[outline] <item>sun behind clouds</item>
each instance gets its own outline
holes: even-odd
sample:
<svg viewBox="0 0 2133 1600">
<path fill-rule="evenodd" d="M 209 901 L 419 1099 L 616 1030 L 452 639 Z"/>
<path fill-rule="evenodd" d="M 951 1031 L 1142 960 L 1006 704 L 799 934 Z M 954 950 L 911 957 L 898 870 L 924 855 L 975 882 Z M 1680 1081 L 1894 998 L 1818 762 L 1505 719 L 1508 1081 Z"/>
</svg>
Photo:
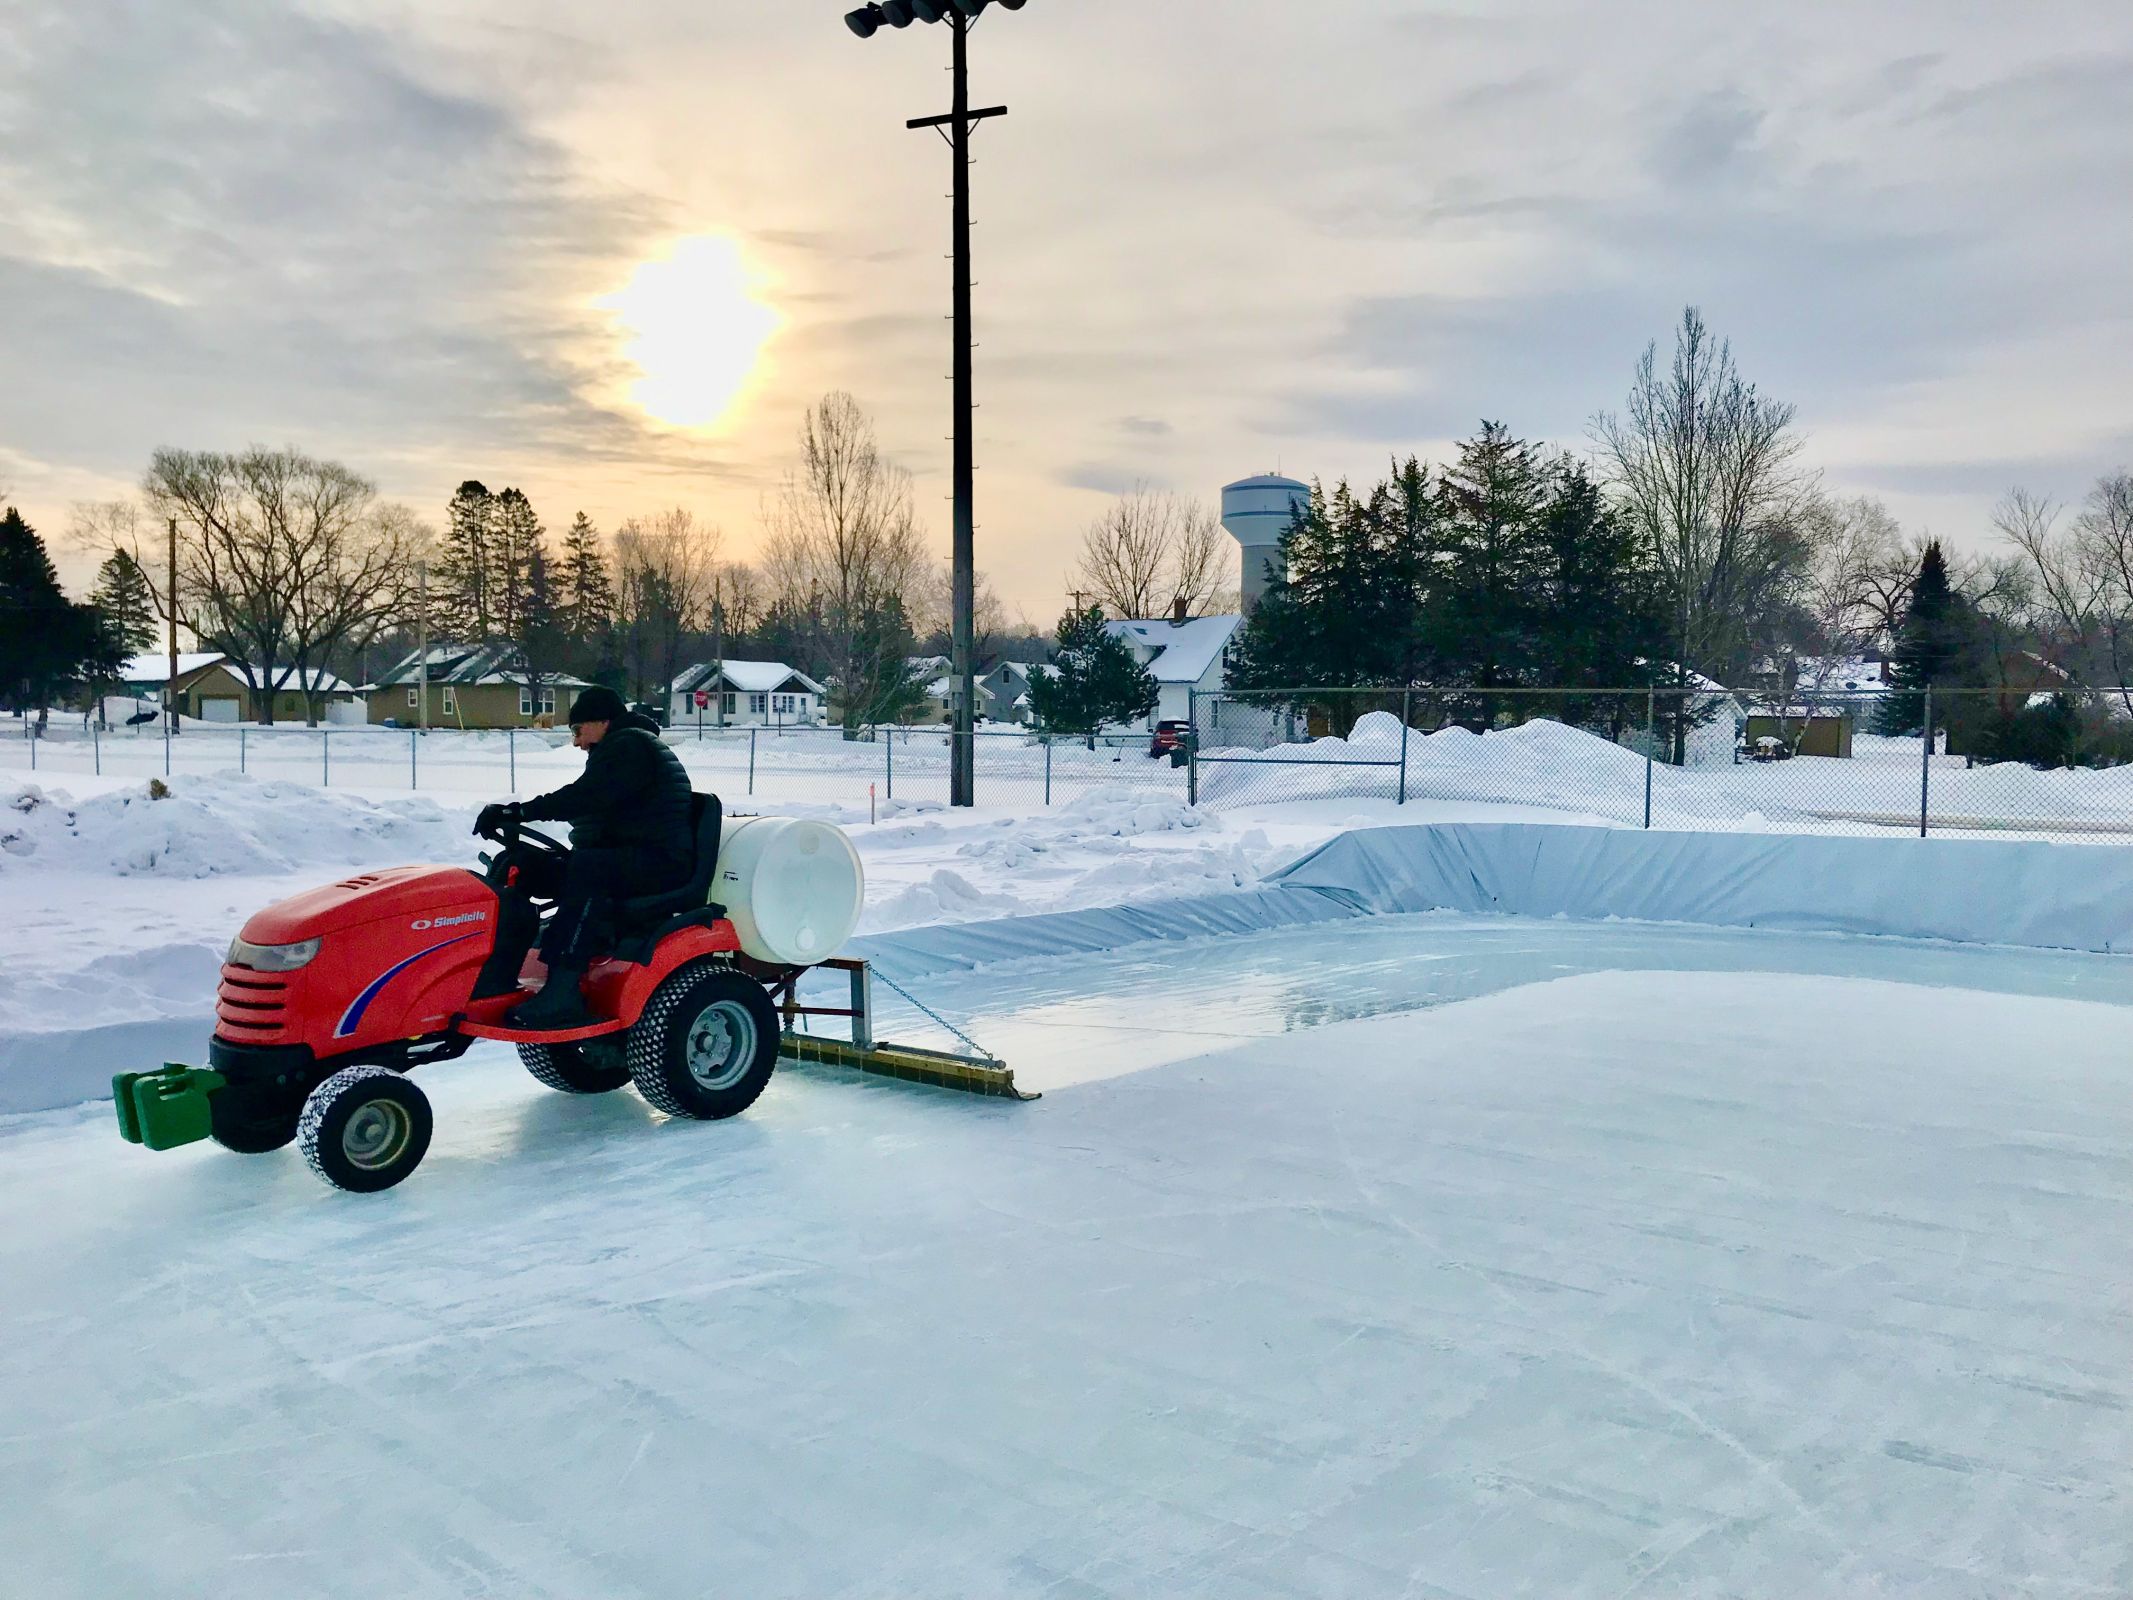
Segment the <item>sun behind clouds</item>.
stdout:
<svg viewBox="0 0 2133 1600">
<path fill-rule="evenodd" d="M 611 315 L 624 360 L 636 368 L 639 375 L 625 386 L 628 400 L 655 421 L 677 429 L 710 430 L 727 417 L 749 387 L 766 345 L 784 321 L 761 297 L 761 279 L 750 272 L 737 240 L 721 234 L 678 239 L 664 254 L 636 265 L 623 287 L 593 302 Z"/>
</svg>

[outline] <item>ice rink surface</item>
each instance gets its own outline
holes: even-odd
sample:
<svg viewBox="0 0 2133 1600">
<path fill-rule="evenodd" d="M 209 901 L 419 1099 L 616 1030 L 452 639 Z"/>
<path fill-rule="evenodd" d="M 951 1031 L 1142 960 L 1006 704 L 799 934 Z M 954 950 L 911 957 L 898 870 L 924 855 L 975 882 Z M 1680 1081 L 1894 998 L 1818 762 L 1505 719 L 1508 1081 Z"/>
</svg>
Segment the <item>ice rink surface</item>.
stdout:
<svg viewBox="0 0 2133 1600">
<path fill-rule="evenodd" d="M 65 1596 L 645 1596 L 2120 1596 L 2132 1592 L 2133 1101 L 2123 960 L 1704 930 L 1406 918 L 976 972 L 926 989 L 1048 1093 L 1022 1107 L 816 1072 L 784 1072 L 752 1115 L 714 1128 L 664 1123 L 628 1092 L 592 1102 L 545 1094 L 500 1052 L 423 1075 L 440 1119 L 429 1161 L 402 1190 L 365 1200 L 324 1191 L 292 1155 L 147 1154 L 117 1141 L 105 1106 L 0 1121 L 0 1593 Z"/>
</svg>

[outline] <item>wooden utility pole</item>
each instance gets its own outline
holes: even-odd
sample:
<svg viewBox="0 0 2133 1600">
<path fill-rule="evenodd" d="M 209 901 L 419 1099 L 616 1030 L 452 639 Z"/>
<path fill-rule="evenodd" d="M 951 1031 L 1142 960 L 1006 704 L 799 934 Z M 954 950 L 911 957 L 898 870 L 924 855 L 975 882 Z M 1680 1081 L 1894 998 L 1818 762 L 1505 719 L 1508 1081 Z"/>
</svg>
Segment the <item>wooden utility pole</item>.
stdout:
<svg viewBox="0 0 2133 1600">
<path fill-rule="evenodd" d="M 166 556 L 167 612 L 166 636 L 168 677 L 166 681 L 165 708 L 166 725 L 173 736 L 178 732 L 176 679 L 178 675 L 177 620 L 178 594 L 177 561 L 177 518 L 173 516 L 168 519 Z"/>
<path fill-rule="evenodd" d="M 418 728 L 426 733 L 428 727 L 428 684 L 427 561 L 417 561 L 416 568 L 418 588 Z"/>
</svg>

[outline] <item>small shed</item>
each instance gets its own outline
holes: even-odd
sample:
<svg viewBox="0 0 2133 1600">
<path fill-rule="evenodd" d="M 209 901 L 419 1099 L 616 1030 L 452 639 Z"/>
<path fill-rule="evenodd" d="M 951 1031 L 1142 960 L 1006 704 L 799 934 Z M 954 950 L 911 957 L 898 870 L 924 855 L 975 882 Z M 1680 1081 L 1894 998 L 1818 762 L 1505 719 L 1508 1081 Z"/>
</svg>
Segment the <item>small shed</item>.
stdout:
<svg viewBox="0 0 2133 1600">
<path fill-rule="evenodd" d="M 1743 735 L 1744 746 L 1752 751 L 1761 738 L 1775 738 L 1795 755 L 1849 759 L 1853 754 L 1854 720 L 1850 715 L 1822 713 L 1751 713 L 1746 719 Z"/>
</svg>

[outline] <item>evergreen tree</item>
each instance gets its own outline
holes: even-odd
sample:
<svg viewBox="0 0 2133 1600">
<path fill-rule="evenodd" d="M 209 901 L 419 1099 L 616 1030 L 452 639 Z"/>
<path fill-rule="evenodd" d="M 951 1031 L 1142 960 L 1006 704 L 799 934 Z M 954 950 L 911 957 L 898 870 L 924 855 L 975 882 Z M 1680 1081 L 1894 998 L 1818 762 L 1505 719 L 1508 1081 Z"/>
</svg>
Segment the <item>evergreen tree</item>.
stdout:
<svg viewBox="0 0 2133 1600">
<path fill-rule="evenodd" d="M 834 701 L 847 738 L 854 738 L 862 728 L 909 722 L 926 701 L 926 679 L 910 665 L 917 641 L 902 601 L 892 597 L 863 608 L 857 616 L 844 675 L 832 682 Z"/>
<path fill-rule="evenodd" d="M 1537 522 L 1537 570 L 1530 596 L 1534 679 L 1541 686 L 1572 688 L 1622 688 L 1649 680 L 1651 665 L 1666 649 L 1667 623 L 1658 575 L 1633 524 L 1610 505 L 1583 466 L 1567 458 L 1554 468 L 1548 501 Z M 1575 701 L 1561 707 L 1562 720 L 1581 723 L 1601 716 L 1618 735 L 1625 715 L 1642 716 L 1643 706 Z"/>
<path fill-rule="evenodd" d="M 563 664 L 570 645 L 550 579 L 547 554 L 539 541 L 531 549 L 515 609 L 514 629 L 511 638 L 538 714 L 543 694 L 563 671 Z"/>
<path fill-rule="evenodd" d="M 527 497 L 516 487 L 507 487 L 494 496 L 490 526 L 488 590 L 491 596 L 491 621 L 496 637 L 516 640 L 520 635 L 531 570 L 537 559 L 546 565 L 545 531 Z"/>
<path fill-rule="evenodd" d="M 1316 487 L 1282 538 L 1283 567 L 1231 644 L 1228 681 L 1240 690 L 1282 691 L 1299 687 L 1398 686 L 1414 682 L 1434 665 L 1421 617 L 1437 571 L 1441 509 L 1425 468 L 1412 459 L 1360 501 L 1343 481 L 1330 496 Z M 1336 732 L 1344 735 L 1371 704 L 1362 696 L 1330 696 L 1321 704 Z M 1301 709 L 1302 698 L 1274 693 L 1272 698 Z"/>
<path fill-rule="evenodd" d="M 1439 490 L 1442 508 L 1435 579 L 1421 622 L 1442 680 L 1485 690 L 1530 683 L 1536 655 L 1534 598 L 1545 560 L 1539 525 L 1547 491 L 1546 472 L 1534 446 L 1512 437 L 1502 424 L 1484 420 L 1481 433 L 1461 444 L 1457 461 L 1442 474 Z M 1494 724 L 1494 702 L 1483 692 L 1470 709 L 1471 719 L 1482 729 Z"/>
<path fill-rule="evenodd" d="M 1159 687 L 1124 640 L 1107 629 L 1100 606 L 1065 612 L 1059 625 L 1054 674 L 1033 674 L 1029 690 L 1034 716 L 1046 731 L 1092 736 L 1107 725 L 1128 724 L 1151 715 L 1159 701 Z"/>
<path fill-rule="evenodd" d="M 439 633 L 460 643 L 479 643 L 495 635 L 495 598 L 490 590 L 496 563 L 494 544 L 496 499 L 482 483 L 470 479 L 460 485 L 448 505 L 447 525 L 432 576 L 431 610 Z"/>
<path fill-rule="evenodd" d="M 95 612 L 66 599 L 43 541 L 12 505 L 0 518 L 0 702 L 44 712 L 64 685 L 81 680 L 99 652 Z"/>
<path fill-rule="evenodd" d="M 578 511 L 565 534 L 555 576 L 559 616 L 566 633 L 583 658 L 595 658 L 603 648 L 615 614 L 615 586 L 597 530 L 583 511 Z"/>
<path fill-rule="evenodd" d="M 1941 547 L 1935 539 L 1924 550 L 1886 673 L 1891 690 L 1882 700 L 1877 717 L 1879 732 L 1896 736 L 1925 732 L 1925 691 L 1929 688 L 1977 688 L 1985 682 L 1981 625 L 1975 610 L 1951 583 Z M 1935 730 L 1963 717 L 1973 707 L 1968 700 L 1937 705 L 1933 719 Z"/>
<path fill-rule="evenodd" d="M 99 567 L 97 584 L 89 601 L 99 615 L 100 625 L 110 644 L 118 649 L 121 660 L 151 651 L 160 638 L 152 587 L 130 552 L 116 549 Z"/>
</svg>

